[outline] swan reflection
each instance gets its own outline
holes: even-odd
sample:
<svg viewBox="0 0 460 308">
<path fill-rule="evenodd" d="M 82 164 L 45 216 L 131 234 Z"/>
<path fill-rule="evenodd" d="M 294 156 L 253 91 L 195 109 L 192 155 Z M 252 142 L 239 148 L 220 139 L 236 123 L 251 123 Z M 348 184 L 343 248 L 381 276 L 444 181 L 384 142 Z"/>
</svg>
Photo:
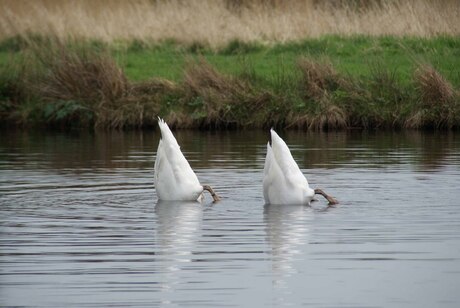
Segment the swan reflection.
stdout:
<svg viewBox="0 0 460 308">
<path fill-rule="evenodd" d="M 156 239 L 159 250 L 158 253 L 166 258 L 170 258 L 179 261 L 190 261 L 190 257 L 200 232 L 203 212 L 201 203 L 194 201 L 163 201 L 159 200 L 155 207 L 155 213 L 157 217 Z"/>
<path fill-rule="evenodd" d="M 271 248 L 272 262 L 272 269 L 276 282 L 281 282 L 283 278 L 288 276 L 294 272 L 293 263 L 296 255 L 301 254 L 301 249 L 307 240 L 309 232 L 309 222 L 312 217 L 312 211 L 310 207 L 299 205 L 265 205 L 264 210 L 264 221 L 266 225 L 266 234 L 267 240 Z"/>
<path fill-rule="evenodd" d="M 191 262 L 193 252 L 200 235 L 203 211 L 201 203 L 194 201 L 163 201 L 159 200 L 155 207 L 155 212 L 157 220 L 155 234 L 156 249 L 155 253 L 159 262 L 159 284 L 161 288 L 166 293 L 162 294 L 165 298 L 174 297 L 176 286 L 183 280 L 181 276 L 185 267 Z"/>
</svg>

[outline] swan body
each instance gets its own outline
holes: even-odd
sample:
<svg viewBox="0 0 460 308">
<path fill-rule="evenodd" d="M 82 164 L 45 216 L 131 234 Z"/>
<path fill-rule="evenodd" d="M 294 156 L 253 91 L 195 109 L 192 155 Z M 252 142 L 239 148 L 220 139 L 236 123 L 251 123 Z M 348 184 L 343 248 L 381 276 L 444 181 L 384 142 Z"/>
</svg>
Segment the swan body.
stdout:
<svg viewBox="0 0 460 308">
<path fill-rule="evenodd" d="M 158 147 L 154 168 L 154 182 L 157 193 L 158 199 L 168 201 L 201 201 L 203 190 L 209 190 L 215 201 L 219 200 L 217 196 L 208 185 L 202 186 L 193 170 L 181 151 L 178 143 L 165 121 L 159 118 L 158 121 L 161 133 L 161 138 Z"/>
<path fill-rule="evenodd" d="M 271 135 L 272 144 L 268 143 L 264 169 L 263 189 L 264 197 L 266 204 L 310 204 L 315 194 L 315 190 L 310 188 L 307 180 L 300 170 L 297 164 L 294 160 L 288 147 L 284 141 L 278 135 L 272 128 Z"/>
</svg>

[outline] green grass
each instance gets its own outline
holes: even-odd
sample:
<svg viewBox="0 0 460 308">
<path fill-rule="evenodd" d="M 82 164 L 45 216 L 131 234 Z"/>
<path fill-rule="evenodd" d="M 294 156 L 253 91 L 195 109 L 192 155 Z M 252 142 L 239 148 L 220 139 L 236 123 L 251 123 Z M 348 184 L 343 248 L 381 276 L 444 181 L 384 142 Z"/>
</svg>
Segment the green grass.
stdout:
<svg viewBox="0 0 460 308">
<path fill-rule="evenodd" d="M 258 76 L 264 77 L 276 74 L 282 65 L 291 70 L 300 55 L 319 59 L 324 58 L 329 58 L 339 72 L 356 76 L 368 76 L 374 65 L 384 65 L 390 70 L 396 70 L 403 82 L 409 82 L 416 62 L 424 62 L 432 64 L 449 80 L 456 86 L 460 86 L 460 37 L 413 38 L 351 36 L 353 37 L 325 36 L 317 39 L 310 39 L 300 42 L 271 45 L 264 45 L 253 43 L 232 42 L 220 50 L 212 50 L 206 47 L 186 46 L 170 42 L 148 44 L 136 42 L 120 42 L 111 46 L 105 46 L 110 49 L 118 64 L 122 67 L 129 78 L 134 81 L 140 81 L 155 77 L 159 77 L 175 81 L 180 81 L 183 74 L 184 64 L 188 58 L 203 57 L 223 73 L 238 74 L 249 64 Z M 0 65 L 5 63 L 26 44 L 19 39 L 10 39 L 0 43 Z M 96 42 L 87 43 L 94 48 L 105 48 L 104 44 Z M 44 39 L 34 39 L 40 41 Z"/>
<path fill-rule="evenodd" d="M 430 63 L 435 67 L 449 80 L 456 86 L 460 85 L 460 49 L 460 38 L 448 37 L 441 37 L 426 39 L 421 38 L 369 37 L 361 36 L 351 37 L 326 36 L 318 39 L 311 39 L 296 43 L 279 44 L 272 46 L 267 46 L 234 42 L 221 50 L 199 49 L 167 43 L 157 45 L 122 48 L 112 51 L 118 62 L 124 69 L 128 77 L 133 80 L 145 80 L 152 77 L 160 77 L 175 81 L 180 81 L 183 74 L 184 64 L 187 58 L 201 56 L 223 73 L 238 74 L 249 64 L 259 77 L 264 78 L 278 73 L 282 66 L 291 71 L 300 55 L 318 59 L 329 58 L 339 72 L 358 77 L 365 77 L 370 75 L 372 68 L 376 65 L 383 65 L 392 71 L 397 71 L 399 77 L 403 83 L 409 83 L 416 62 Z"/>
<path fill-rule="evenodd" d="M 297 127 L 316 129 L 354 127 L 460 127 L 459 100 L 460 76 L 460 37 L 413 38 L 351 36 L 353 37 L 325 36 L 321 38 L 283 44 L 267 45 L 234 41 L 219 50 L 214 50 L 201 44 L 182 45 L 170 41 L 148 44 L 144 42 L 117 42 L 110 45 L 95 41 L 74 41 L 66 43 L 62 50 L 48 55 L 55 47 L 52 39 L 43 37 L 15 38 L 0 42 L 0 81 L 8 80 L 0 85 L 0 115 L 10 121 L 28 124 L 28 122 L 78 126 L 94 124 L 100 126 L 119 127 L 152 125 L 156 115 L 164 116 L 177 126 L 188 127 L 270 126 Z M 77 70 L 88 70 L 88 74 L 93 74 L 92 66 L 101 68 L 94 76 L 105 79 L 99 90 L 97 85 L 92 88 L 95 94 L 82 95 L 88 85 L 78 83 L 88 75 Z M 80 67 L 68 62 L 62 67 L 54 63 L 62 56 L 62 52 L 69 54 L 66 60 L 75 61 Z M 60 83 L 49 77 L 64 78 L 64 85 L 69 87 L 64 94 L 59 94 Z M 12 70 L 12 62 L 33 64 L 32 68 L 22 63 L 21 74 Z M 51 96 L 40 88 L 36 80 L 43 82 L 54 91 Z M 112 82 L 123 87 L 114 97 L 111 93 L 110 86 Z M 92 62 L 90 67 L 83 67 L 81 60 Z M 299 67 L 299 59 L 305 59 L 303 69 Z M 122 75 L 116 74 L 116 65 L 122 69 Z M 436 102 L 436 94 L 444 97 Z"/>
</svg>

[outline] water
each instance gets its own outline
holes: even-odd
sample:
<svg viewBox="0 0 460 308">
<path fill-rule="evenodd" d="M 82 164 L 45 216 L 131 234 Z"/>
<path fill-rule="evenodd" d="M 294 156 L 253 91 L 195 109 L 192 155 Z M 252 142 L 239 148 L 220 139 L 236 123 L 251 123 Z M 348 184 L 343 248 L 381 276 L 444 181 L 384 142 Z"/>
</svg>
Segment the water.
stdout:
<svg viewBox="0 0 460 308">
<path fill-rule="evenodd" d="M 0 144 L 0 302 L 2 306 L 66 307 L 134 306 L 139 307 L 301 307 L 458 307 L 460 299 L 460 133 L 318 133 L 288 132 L 282 133 L 312 187 L 320 187 L 341 201 L 339 206 L 328 208 L 322 199 L 312 207 L 300 206 L 265 206 L 262 194 L 262 171 L 268 132 L 257 131 L 221 132 L 180 131 L 176 133 L 183 150 L 202 183 L 212 185 L 224 200 L 214 205 L 208 195 L 204 203 L 158 203 L 153 185 L 153 166 L 158 139 L 157 132 L 63 133 L 1 131 Z"/>
</svg>

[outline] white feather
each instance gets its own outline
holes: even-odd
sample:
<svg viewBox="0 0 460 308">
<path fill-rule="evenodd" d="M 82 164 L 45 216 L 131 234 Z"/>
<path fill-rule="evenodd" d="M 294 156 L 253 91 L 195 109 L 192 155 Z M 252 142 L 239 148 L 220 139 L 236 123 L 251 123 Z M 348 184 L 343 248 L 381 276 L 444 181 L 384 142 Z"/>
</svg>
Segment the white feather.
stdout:
<svg viewBox="0 0 460 308">
<path fill-rule="evenodd" d="M 272 128 L 271 133 L 272 144 L 267 144 L 267 151 L 264 169 L 263 191 L 266 204 L 309 204 L 315 194 L 313 189 L 310 188 L 307 180 L 300 170 L 297 164 L 294 160 L 286 143 L 276 133 Z"/>
<path fill-rule="evenodd" d="M 174 136 L 166 123 L 161 119 L 159 119 L 159 125 L 161 133 L 161 139 L 158 146 L 154 169 L 154 182 L 159 200 L 180 201 L 192 201 L 200 198 L 203 191 L 203 187 L 181 151 L 179 146 Z"/>
</svg>

